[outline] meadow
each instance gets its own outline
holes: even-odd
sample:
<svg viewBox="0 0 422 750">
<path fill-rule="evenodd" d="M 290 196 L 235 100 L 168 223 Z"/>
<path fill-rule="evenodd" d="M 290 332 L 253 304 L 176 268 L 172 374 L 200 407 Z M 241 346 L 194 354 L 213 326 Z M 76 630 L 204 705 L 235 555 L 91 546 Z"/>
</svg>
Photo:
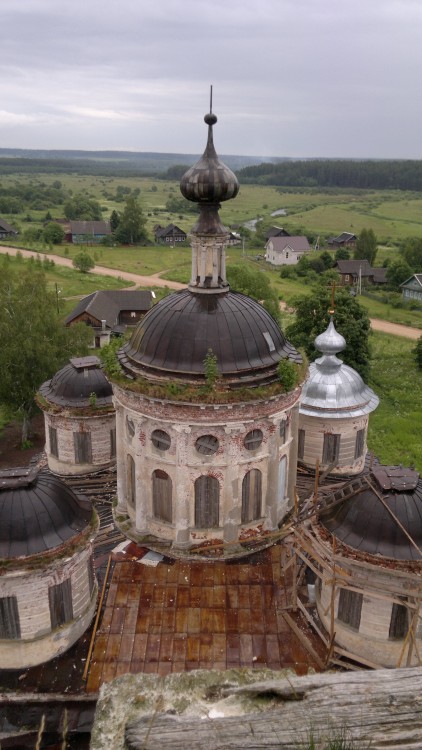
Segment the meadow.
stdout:
<svg viewBox="0 0 422 750">
<path fill-rule="evenodd" d="M 422 237 L 422 196 L 420 192 L 391 190 L 325 189 L 282 188 L 257 185 L 241 185 L 237 198 L 222 205 L 221 214 L 223 222 L 229 226 L 246 222 L 261 217 L 278 225 L 282 224 L 293 233 L 300 229 L 307 233 L 324 238 L 347 231 L 357 234 L 362 228 L 372 227 L 380 243 L 393 245 L 408 236 Z M 195 220 L 195 215 L 187 212 L 171 213 L 166 210 L 166 203 L 169 198 L 180 197 L 178 182 L 147 177 L 106 177 L 72 174 L 41 174 L 35 175 L 18 174 L 1 176 L 1 187 L 6 189 L 16 184 L 26 185 L 41 182 L 45 185 L 50 185 L 59 180 L 64 190 L 73 194 L 84 193 L 98 200 L 103 210 L 103 218 L 108 218 L 114 209 L 121 210 L 122 202 L 116 199 L 118 188 L 140 189 L 140 202 L 147 220 L 147 228 L 151 236 L 155 223 L 182 223 L 182 228 L 189 231 Z M 47 211 L 43 208 L 35 208 L 18 215 L 2 215 L 6 220 L 19 225 L 21 231 L 25 229 L 29 213 L 33 225 L 41 225 Z M 62 218 L 63 212 L 59 206 L 49 211 L 54 218 Z M 286 210 L 286 216 L 271 217 L 273 211 Z"/>
</svg>

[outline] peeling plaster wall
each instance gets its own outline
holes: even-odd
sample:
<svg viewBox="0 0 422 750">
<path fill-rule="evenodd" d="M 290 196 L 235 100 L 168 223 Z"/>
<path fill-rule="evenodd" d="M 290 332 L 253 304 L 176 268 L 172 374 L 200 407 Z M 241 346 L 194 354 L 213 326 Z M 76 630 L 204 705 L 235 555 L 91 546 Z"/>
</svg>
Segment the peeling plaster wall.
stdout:
<svg viewBox="0 0 422 750">
<path fill-rule="evenodd" d="M 361 589 L 363 597 L 359 630 L 356 630 L 338 619 L 339 593 L 339 588 L 337 585 L 334 603 L 334 617 L 335 642 L 352 653 L 384 667 L 396 667 L 403 648 L 403 639 L 389 639 L 389 633 L 393 602 L 374 596 L 369 589 Z M 316 586 L 316 602 L 319 617 L 327 632 L 330 632 L 331 602 L 331 584 L 322 582 L 320 588 Z M 395 578 L 394 568 L 378 572 L 372 571 L 369 584 L 375 589 L 379 585 L 378 593 L 383 593 L 383 584 L 388 582 L 390 587 Z M 399 601 L 403 588 L 414 589 L 414 582 L 407 581 L 400 571 L 400 576 L 396 578 L 397 582 L 397 592 L 395 596 Z M 422 634 L 420 624 L 416 634 L 419 651 L 422 646 Z M 359 591 L 360 587 L 358 581 L 359 569 L 355 580 L 346 579 Z M 410 666 L 418 664 L 418 657 L 414 648 Z M 406 648 L 402 666 L 406 666 L 407 650 Z"/>
<path fill-rule="evenodd" d="M 75 643 L 88 627 L 94 615 L 98 588 L 96 582 L 91 593 L 88 566 L 91 566 L 92 545 L 90 542 L 84 549 L 77 552 L 71 557 L 63 557 L 40 568 L 30 569 L 30 567 L 17 570 L 6 570 L 0 577 L 0 598 L 5 597 L 16 596 L 18 606 L 21 635 L 20 639 L 0 639 L 0 664 L 3 669 L 20 669 L 43 663 L 62 653 Z M 70 577 L 72 592 L 73 619 L 52 631 L 49 604 L 49 587 L 62 583 Z"/>
<path fill-rule="evenodd" d="M 300 389 L 265 401 L 222 405 L 188 404 L 151 399 L 114 386 L 114 399 L 117 415 L 118 514 L 130 516 L 131 531 L 124 530 L 129 536 L 149 533 L 182 547 L 208 539 L 222 539 L 233 542 L 253 528 L 256 533 L 275 529 L 284 516 L 291 501 L 296 475 L 296 448 L 297 412 Z M 203 475 L 214 476 L 218 481 L 220 486 L 219 527 L 195 529 L 194 481 Z M 262 472 L 262 515 L 258 520 L 241 524 L 242 480 L 252 468 Z M 163 471 L 172 479 L 172 524 L 153 517 L 152 496 L 152 474 L 157 469 Z M 217 437 L 219 444 L 217 452 L 212 455 L 203 455 L 195 449 L 196 440 L 205 434 Z M 136 508 L 129 503 L 128 456 L 132 457 L 135 467 L 136 489 Z M 169 449 L 164 451 L 155 447 L 151 439 L 152 431 L 164 430 L 170 437 L 171 443 Z M 263 434 L 262 444 L 255 450 L 248 450 L 243 443 L 248 432 L 260 429 Z M 285 457 L 285 479 L 283 488 L 279 488 L 280 462 Z M 280 423 L 285 420 L 287 424 L 285 439 L 280 437 Z"/>
<path fill-rule="evenodd" d="M 314 470 L 317 460 L 322 467 L 324 435 L 328 433 L 341 434 L 339 454 L 339 459 L 336 467 L 332 469 L 331 474 L 356 474 L 361 472 L 364 467 L 367 448 L 366 442 L 368 423 L 368 415 L 354 418 L 332 419 L 324 415 L 320 417 L 313 417 L 301 414 L 299 410 L 299 428 L 305 431 L 303 458 L 299 459 L 302 464 Z M 362 455 L 355 460 L 356 431 L 365 429 L 364 441 Z"/>
<path fill-rule="evenodd" d="M 80 417 L 74 415 L 70 416 L 64 411 L 60 414 L 55 414 L 44 411 L 46 443 L 45 447 L 49 469 L 53 472 L 62 475 L 79 475 L 102 469 L 115 464 L 116 458 L 111 456 L 111 432 L 115 427 L 115 411 L 99 416 L 88 416 L 82 413 Z M 88 463 L 76 463 L 73 433 L 91 433 L 92 462 Z M 49 431 L 49 426 L 57 430 L 57 441 L 58 457 L 52 455 L 51 450 Z"/>
</svg>

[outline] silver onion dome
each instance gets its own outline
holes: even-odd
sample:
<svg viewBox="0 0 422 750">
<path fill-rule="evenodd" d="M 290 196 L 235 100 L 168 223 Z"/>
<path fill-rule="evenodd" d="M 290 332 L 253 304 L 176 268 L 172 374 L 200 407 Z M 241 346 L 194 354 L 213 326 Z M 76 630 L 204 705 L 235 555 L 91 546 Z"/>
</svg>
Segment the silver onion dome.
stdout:
<svg viewBox="0 0 422 750">
<path fill-rule="evenodd" d="M 346 347 L 346 342 L 343 336 L 336 331 L 333 321 L 331 320 L 327 329 L 315 339 L 315 346 L 324 355 L 310 365 L 310 374 L 303 386 L 300 408 L 300 413 L 304 415 L 335 418 L 354 417 L 362 416 L 371 412 L 378 406 L 379 400 L 370 387 L 366 385 L 358 373 L 335 355 Z"/>
</svg>

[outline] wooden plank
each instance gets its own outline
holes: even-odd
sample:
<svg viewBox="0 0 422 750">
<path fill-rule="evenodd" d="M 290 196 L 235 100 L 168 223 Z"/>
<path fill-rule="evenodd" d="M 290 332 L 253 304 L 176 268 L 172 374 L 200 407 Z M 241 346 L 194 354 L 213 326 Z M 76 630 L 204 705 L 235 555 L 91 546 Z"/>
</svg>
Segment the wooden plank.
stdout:
<svg viewBox="0 0 422 750">
<path fill-rule="evenodd" d="M 310 625 L 320 638 L 324 644 L 328 649 L 329 642 L 325 634 L 321 631 L 316 622 L 312 617 L 304 606 L 300 599 L 298 601 L 298 606 L 300 610 Z"/>
<path fill-rule="evenodd" d="M 310 728 L 318 746 L 328 746 L 329 740 L 346 736 L 348 746 L 388 750 L 400 750 L 419 747 L 422 734 L 422 714 L 416 698 L 422 679 L 422 669 L 414 668 L 400 670 L 358 671 L 263 680 L 239 686 L 218 684 L 216 690 L 228 700 L 232 708 L 237 703 L 239 710 L 237 715 L 211 718 L 203 718 L 215 703 L 214 690 L 211 698 L 202 697 L 200 715 L 160 713 L 151 711 L 142 713 L 135 720 L 131 718 L 126 726 L 125 741 L 129 750 L 145 750 L 149 748 L 164 750 L 247 750 L 251 748 L 265 748 L 281 750 L 304 746 L 309 737 Z M 190 692 L 182 695 L 177 691 L 177 700 L 190 706 L 199 690 L 194 681 L 202 678 L 192 676 Z M 97 710 L 102 719 L 106 706 L 113 720 L 115 713 L 109 709 L 107 687 Z M 157 682 L 157 695 L 171 685 L 170 678 Z M 246 714 L 240 707 L 245 705 L 252 706 Z M 91 750 L 98 750 L 102 746 L 93 742 Z M 263 708 L 268 700 L 268 709 Z"/>
<path fill-rule="evenodd" d="M 286 622 L 304 647 L 311 655 L 321 670 L 325 669 L 324 668 L 324 663 L 311 644 L 287 612 L 283 610 L 282 615 Z"/>
</svg>

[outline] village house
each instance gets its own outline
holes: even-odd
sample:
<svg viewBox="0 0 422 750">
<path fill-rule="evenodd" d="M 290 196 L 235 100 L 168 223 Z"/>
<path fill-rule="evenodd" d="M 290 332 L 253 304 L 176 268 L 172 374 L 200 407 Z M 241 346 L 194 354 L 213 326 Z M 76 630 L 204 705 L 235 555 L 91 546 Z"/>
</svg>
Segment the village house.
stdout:
<svg viewBox="0 0 422 750">
<path fill-rule="evenodd" d="M 162 244 L 168 244 L 172 245 L 176 243 L 185 242 L 187 239 L 187 234 L 181 229 L 178 226 L 171 223 L 165 227 L 158 225 L 154 226 L 154 232 L 155 242 Z"/>
<path fill-rule="evenodd" d="M 9 237 L 14 237 L 18 235 L 18 232 L 10 225 L 4 220 L 0 218 L 0 240 L 5 239 Z"/>
<path fill-rule="evenodd" d="M 409 278 L 401 284 L 403 298 L 405 301 L 414 300 L 418 301 L 422 303 L 422 274 L 415 274 Z"/>
<path fill-rule="evenodd" d="M 362 286 L 375 285 L 382 285 L 387 283 L 386 274 L 387 269 L 382 267 L 372 268 L 368 260 L 364 259 L 357 260 L 338 260 L 334 266 L 334 270 L 338 271 L 340 279 L 341 286 L 355 286 L 360 282 Z"/>
<path fill-rule="evenodd" d="M 266 234 L 266 239 L 267 241 L 272 238 L 275 237 L 288 237 L 291 235 L 284 228 L 275 226 L 271 226 L 273 227 L 270 227 Z"/>
<path fill-rule="evenodd" d="M 89 295 L 81 300 L 70 314 L 65 318 L 65 325 L 70 326 L 82 321 L 93 328 L 93 348 L 99 348 L 109 343 L 111 336 L 123 334 L 127 327 L 134 327 L 151 307 L 153 298 L 151 291 L 113 290 L 100 290 Z"/>
<path fill-rule="evenodd" d="M 347 247 L 354 248 L 356 245 L 357 239 L 356 235 L 352 234 L 348 232 L 342 232 L 339 236 L 332 238 L 328 239 L 328 245 L 329 245 L 335 248 L 343 247 Z"/>
<path fill-rule="evenodd" d="M 100 243 L 102 239 L 111 236 L 112 233 L 110 223 L 107 221 L 95 221 L 88 220 L 84 221 L 69 221 L 69 231 L 65 230 L 65 240 L 74 244 L 82 244 L 95 245 Z"/>
<path fill-rule="evenodd" d="M 266 255 L 266 260 L 273 265 L 279 266 L 284 265 L 296 265 L 302 256 L 310 252 L 311 249 L 307 238 L 303 236 L 276 236 L 269 239 L 265 245 Z"/>
</svg>

